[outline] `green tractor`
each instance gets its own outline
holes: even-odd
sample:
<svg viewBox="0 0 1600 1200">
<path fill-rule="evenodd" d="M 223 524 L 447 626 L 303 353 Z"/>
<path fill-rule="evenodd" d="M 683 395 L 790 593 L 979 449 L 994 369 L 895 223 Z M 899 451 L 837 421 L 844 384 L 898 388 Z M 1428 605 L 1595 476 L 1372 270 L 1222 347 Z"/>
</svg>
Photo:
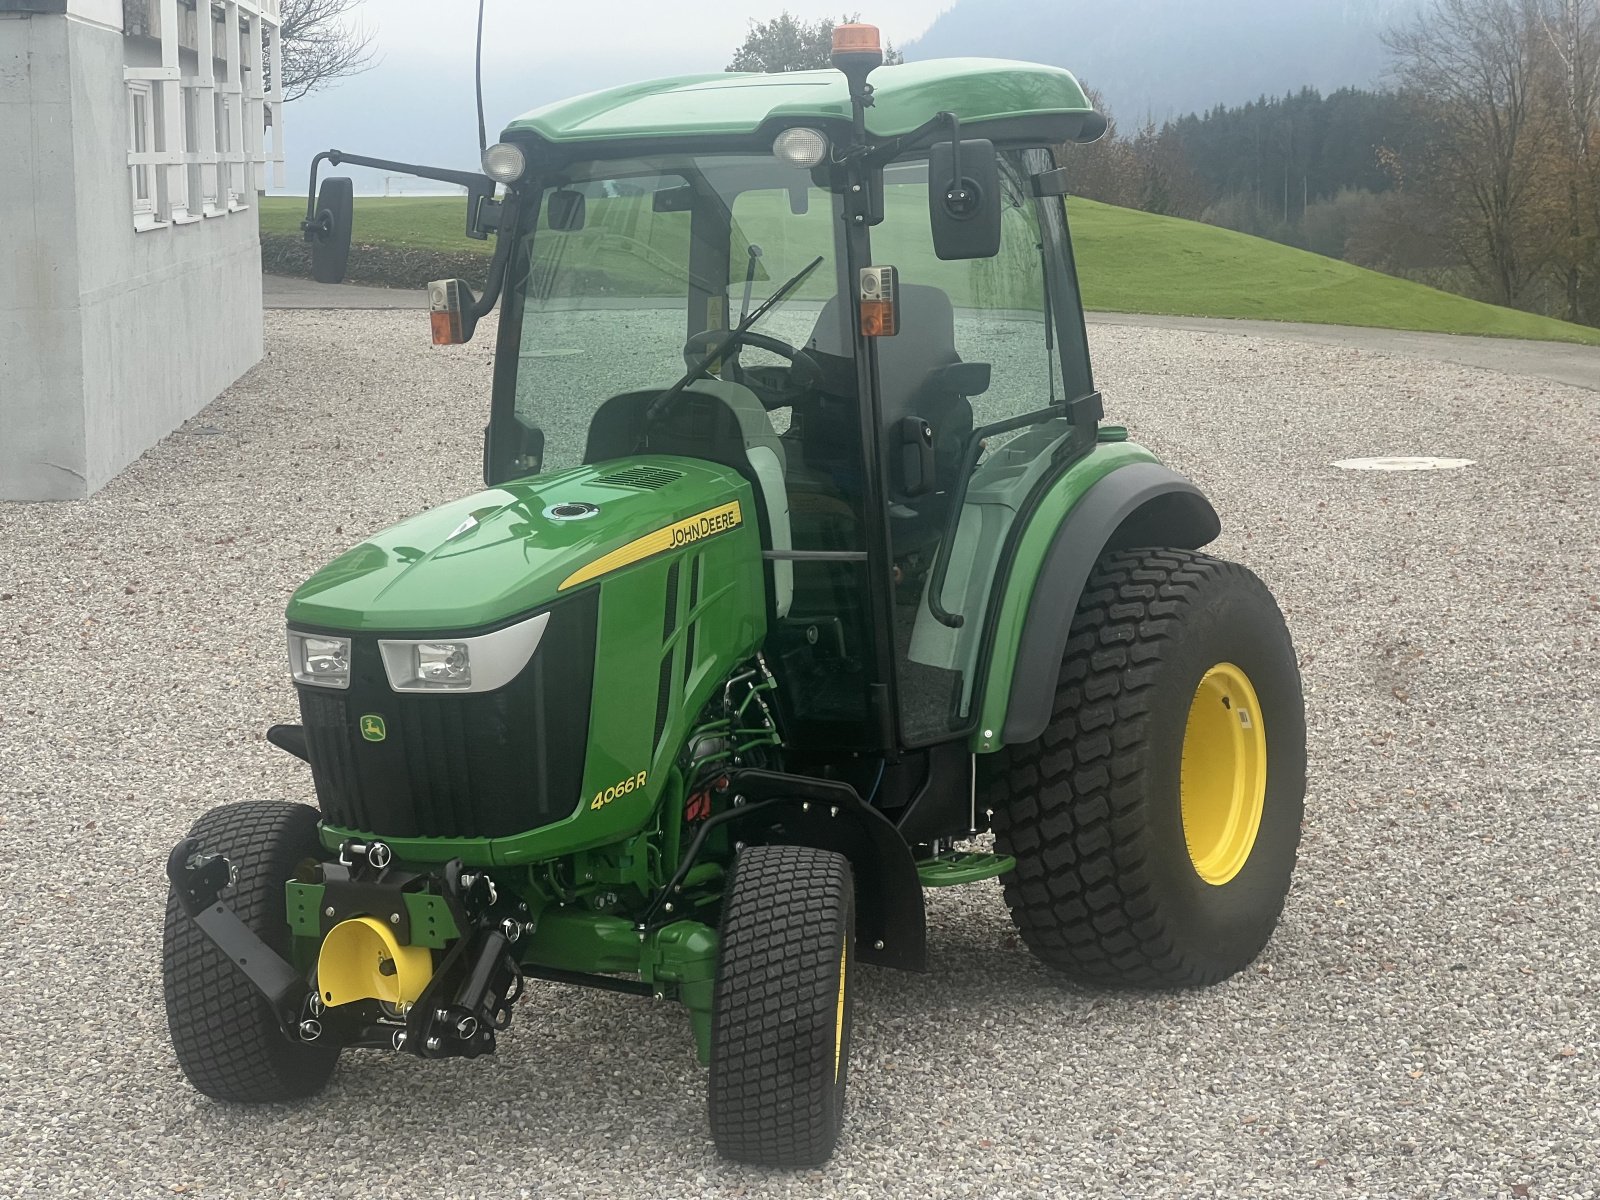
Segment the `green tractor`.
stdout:
<svg viewBox="0 0 1600 1200">
<path fill-rule="evenodd" d="M 485 151 L 481 176 L 325 152 L 313 166 L 306 229 L 322 278 L 339 278 L 349 243 L 349 182 L 315 178 L 322 162 L 380 163 L 467 185 L 470 233 L 499 237 L 481 296 L 457 279 L 430 285 L 434 340 L 461 341 L 501 301 L 481 492 L 378 532 L 304 582 L 287 606 L 288 650 L 303 723 L 273 727 L 269 740 L 308 763 L 319 807 L 256 799 L 211 810 L 172 852 L 164 951 L 165 1002 L 178 1063 L 201 1092 L 235 1102 L 274 1102 L 317 1093 L 345 1050 L 373 1049 L 433 1059 L 491 1054 L 523 990 L 551 980 L 682 1002 L 709 1080 L 709 1131 L 724 1156 L 768 1166 L 820 1164 L 833 1152 L 844 1115 L 855 984 L 862 964 L 925 970 L 924 890 L 998 877 L 1023 942 L 1049 967 L 1086 984 L 1161 988 L 1214 984 L 1250 964 L 1276 927 L 1296 855 L 1305 780 L 1304 712 L 1295 654 L 1274 598 L 1247 569 L 1201 554 L 1220 524 L 1204 495 L 1103 419 L 1091 371 L 1056 147 L 1097 139 L 1106 126 L 1069 72 L 1009 61 L 949 60 L 883 67 L 871 26 L 841 26 L 832 71 L 682 77 L 602 91 L 529 112 Z"/>
</svg>

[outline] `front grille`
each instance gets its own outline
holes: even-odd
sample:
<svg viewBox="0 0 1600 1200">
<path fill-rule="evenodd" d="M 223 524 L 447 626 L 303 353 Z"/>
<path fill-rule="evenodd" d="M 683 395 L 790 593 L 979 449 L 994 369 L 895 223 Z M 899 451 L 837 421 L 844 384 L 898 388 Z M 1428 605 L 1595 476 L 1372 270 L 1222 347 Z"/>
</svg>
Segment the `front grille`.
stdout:
<svg viewBox="0 0 1600 1200">
<path fill-rule="evenodd" d="M 315 785 L 325 820 L 333 825 L 391 837 L 497 837 L 526 831 L 568 817 L 580 798 L 592 687 L 598 589 L 591 589 L 555 604 L 538 649 L 517 679 L 494 692 L 479 694 L 402 694 L 391 691 L 379 657 L 376 635 L 353 638 L 351 686 L 344 692 L 306 686 L 298 687 Z M 382 718 L 387 734 L 379 743 L 364 739 L 359 725 L 368 714 Z"/>
</svg>

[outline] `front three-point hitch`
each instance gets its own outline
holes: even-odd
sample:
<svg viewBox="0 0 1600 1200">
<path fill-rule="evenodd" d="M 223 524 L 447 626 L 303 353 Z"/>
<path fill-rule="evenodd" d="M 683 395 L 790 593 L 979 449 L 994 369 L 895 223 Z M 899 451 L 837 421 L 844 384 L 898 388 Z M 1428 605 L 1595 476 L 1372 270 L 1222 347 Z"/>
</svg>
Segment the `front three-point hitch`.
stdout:
<svg viewBox="0 0 1600 1200">
<path fill-rule="evenodd" d="M 317 948 L 314 960 L 298 968 L 251 931 L 220 897 L 238 875 L 226 857 L 206 853 L 194 838 L 187 838 L 169 854 L 167 872 L 183 910 L 267 999 L 286 1037 L 305 1042 L 329 1041 L 341 1047 L 389 1048 L 428 1058 L 473 1057 L 494 1052 L 496 1032 L 508 1026 L 523 984 L 513 945 L 524 935 L 527 907 L 502 898 L 492 879 L 453 860 L 436 873 L 423 874 L 399 869 L 386 843 L 346 841 L 336 862 L 314 864 L 286 886 L 290 930 L 301 945 Z"/>
</svg>

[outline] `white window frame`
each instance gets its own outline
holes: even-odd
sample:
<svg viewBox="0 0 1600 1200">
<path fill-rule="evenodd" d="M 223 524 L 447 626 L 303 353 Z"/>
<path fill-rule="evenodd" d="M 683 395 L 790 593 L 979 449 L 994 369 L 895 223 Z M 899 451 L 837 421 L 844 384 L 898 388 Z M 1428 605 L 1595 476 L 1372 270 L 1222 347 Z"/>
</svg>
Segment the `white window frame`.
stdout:
<svg viewBox="0 0 1600 1200">
<path fill-rule="evenodd" d="M 151 82 L 147 80 L 128 80 L 126 84 L 128 95 L 128 158 L 132 214 L 136 230 L 162 227 L 165 223 L 158 218 L 159 191 L 156 141 L 155 96 Z"/>
<path fill-rule="evenodd" d="M 162 122 L 170 138 L 168 145 L 176 148 L 168 157 L 167 183 L 168 187 L 166 217 L 172 224 L 189 224 L 202 220 L 200 213 L 191 209 L 191 183 L 189 161 L 196 148 L 187 120 L 186 89 L 179 80 L 162 84 L 162 106 L 173 105 L 173 117 Z"/>
<path fill-rule="evenodd" d="M 254 190 L 283 184 L 280 0 L 143 0 L 161 47 L 161 66 L 124 67 L 124 78 L 129 89 L 128 162 L 134 226 L 140 230 L 194 222 L 250 208 Z M 195 10 L 192 24 L 197 70 L 187 78 L 180 71 L 180 7 Z M 270 75 L 272 87 L 262 86 Z"/>
</svg>

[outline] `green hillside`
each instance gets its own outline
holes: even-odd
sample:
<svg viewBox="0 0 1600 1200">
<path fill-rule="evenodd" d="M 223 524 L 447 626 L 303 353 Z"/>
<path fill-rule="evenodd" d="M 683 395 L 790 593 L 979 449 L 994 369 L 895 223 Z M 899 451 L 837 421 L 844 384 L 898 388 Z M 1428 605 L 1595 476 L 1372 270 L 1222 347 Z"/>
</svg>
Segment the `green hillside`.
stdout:
<svg viewBox="0 0 1600 1200">
<path fill-rule="evenodd" d="M 1490 305 L 1225 229 L 1072 199 L 1069 206 L 1085 303 L 1095 311 L 1292 321 L 1600 344 L 1600 330 Z M 411 251 L 489 254 L 492 245 L 463 237 L 465 205 L 460 197 L 435 198 L 362 198 L 357 201 L 355 242 Z M 305 201 L 271 196 L 263 201 L 261 219 L 263 234 L 296 237 Z M 786 214 L 751 213 L 747 232 L 770 246 Z M 675 258 L 674 247 L 662 246 L 667 261 Z"/>
</svg>

